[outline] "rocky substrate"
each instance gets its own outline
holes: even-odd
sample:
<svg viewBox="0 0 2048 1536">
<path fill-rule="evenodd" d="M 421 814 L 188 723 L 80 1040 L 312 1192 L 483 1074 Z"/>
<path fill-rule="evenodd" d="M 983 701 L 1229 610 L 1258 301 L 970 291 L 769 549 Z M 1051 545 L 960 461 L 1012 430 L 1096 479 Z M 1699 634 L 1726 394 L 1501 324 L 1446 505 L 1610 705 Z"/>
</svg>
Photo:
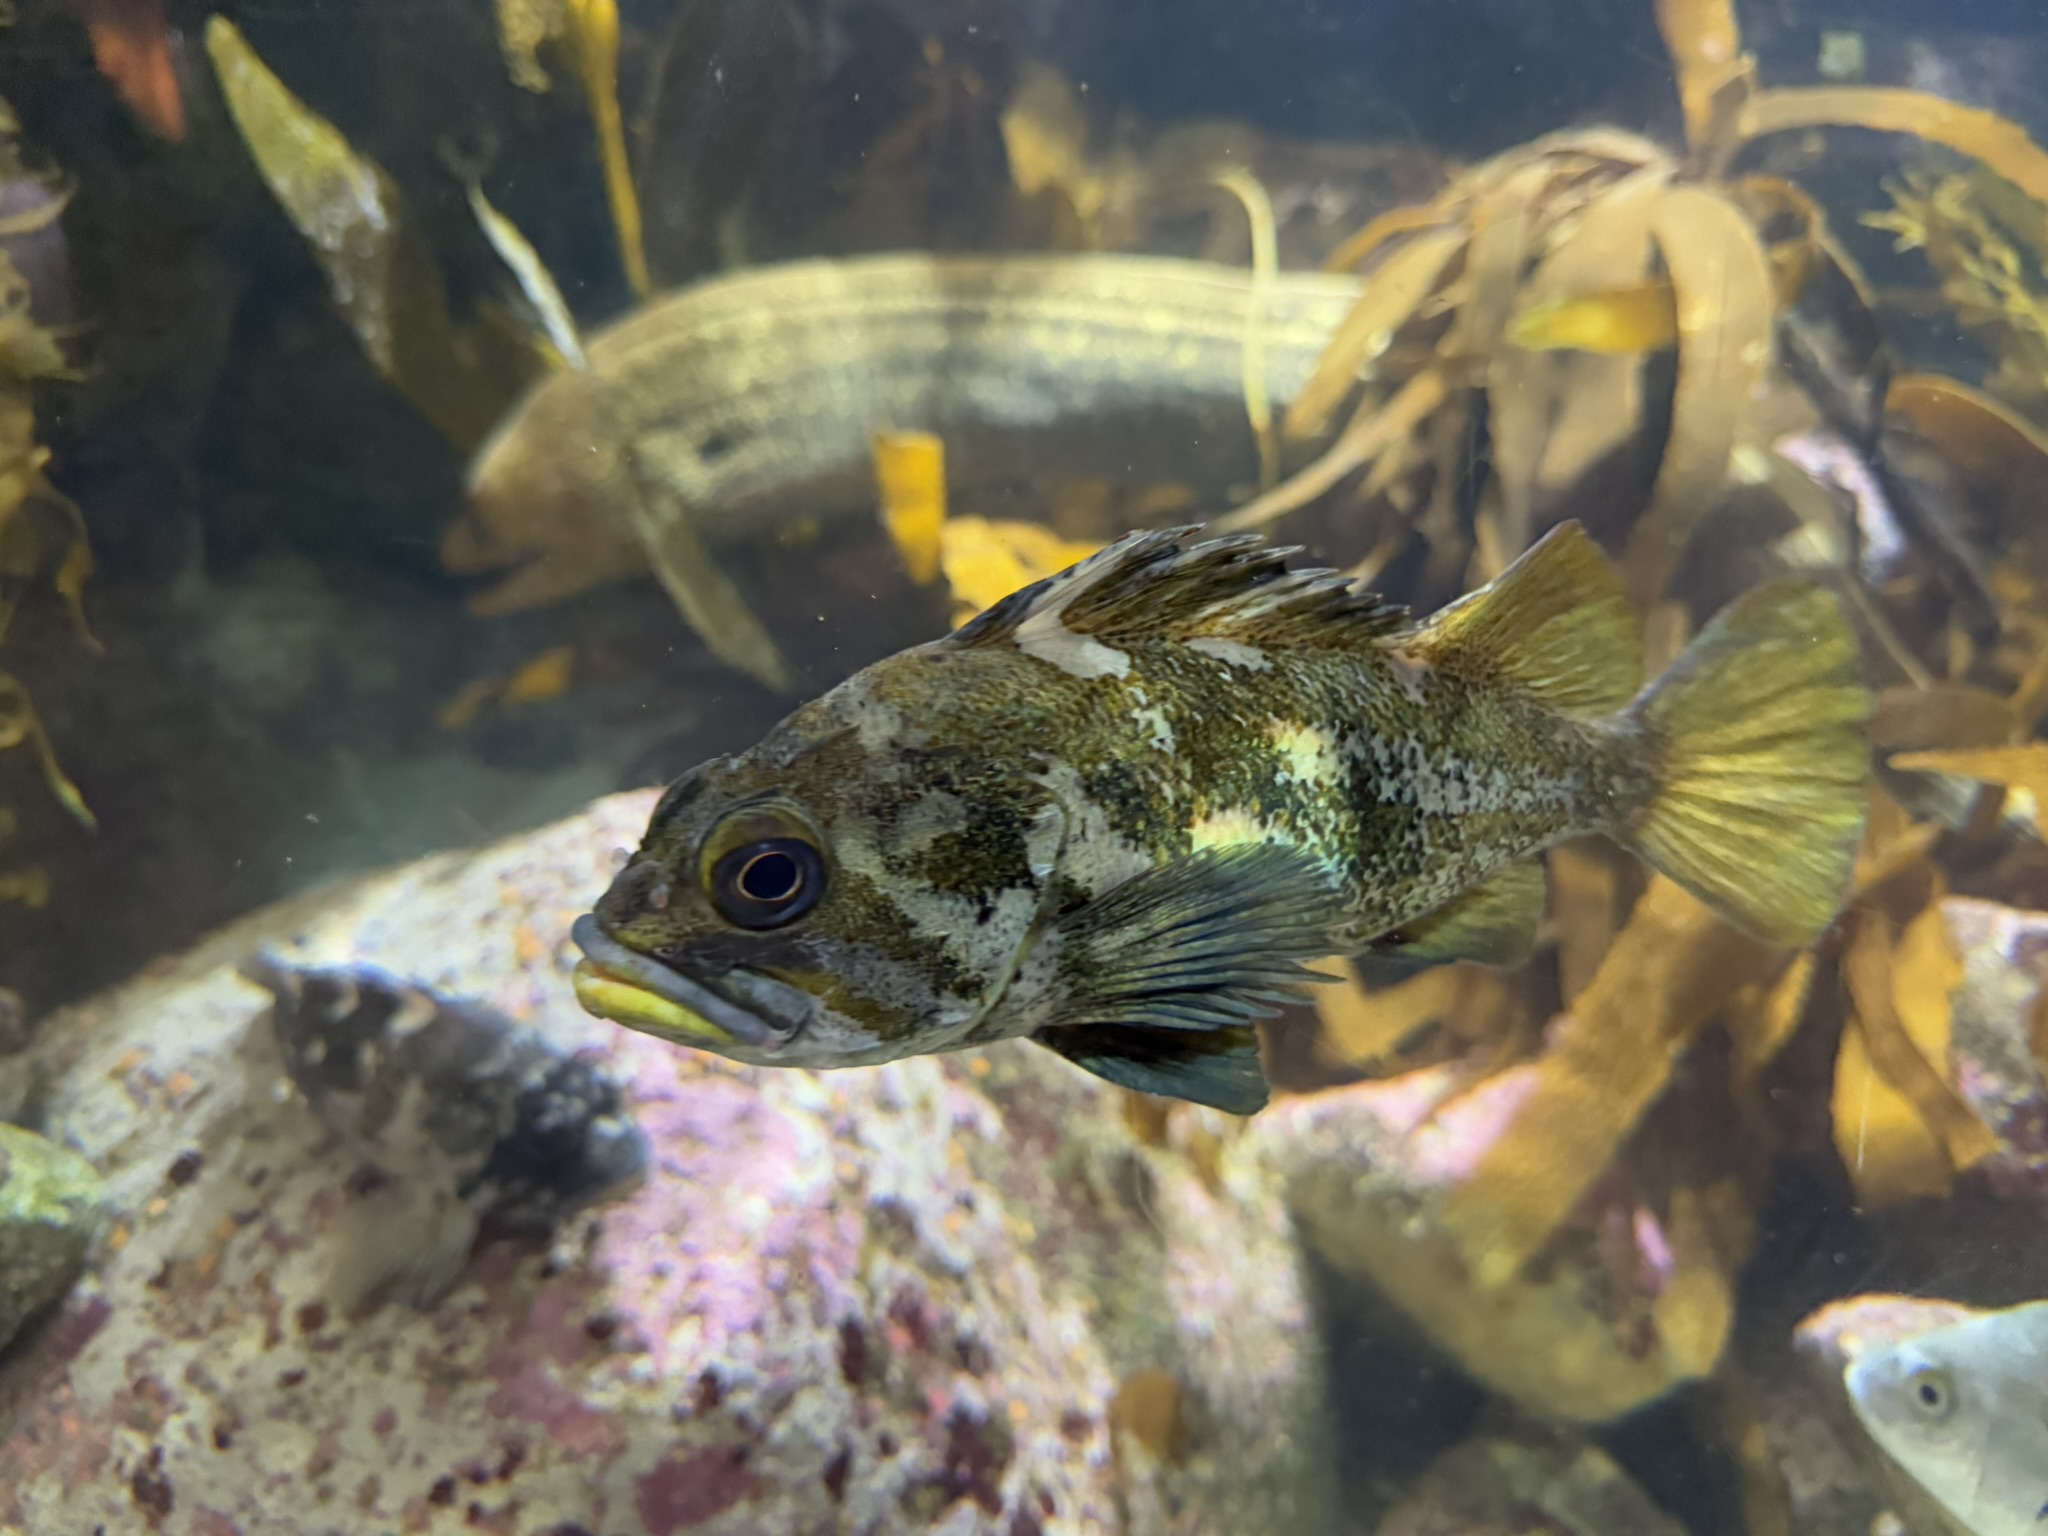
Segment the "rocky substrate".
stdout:
<svg viewBox="0 0 2048 1536">
<path fill-rule="evenodd" d="M 451 1531 L 670 1536 L 677 1532 L 1174 1532 L 1337 1529 L 1312 1319 L 1280 1199 L 1223 1121 L 1192 1109 L 1154 1117 L 1047 1054 L 1022 1046 L 833 1075 L 745 1070 L 587 1019 L 572 1002 L 563 934 L 639 833 L 651 799 L 628 794 L 537 834 L 475 854 L 439 857 L 274 908 L 96 1002 L 54 1018 L 0 1081 L 0 1116 L 26 1120 L 100 1169 L 114 1216 L 96 1267 L 46 1323 L 0 1359 L 0 1530 L 191 1533 Z M 486 1236 L 441 1301 L 345 1309 L 337 1299 L 364 1246 L 432 1248 L 434 1233 L 363 1218 L 406 1163 L 367 1166 L 291 1091 L 268 1019 L 269 997 L 236 969 L 260 942 L 305 965 L 374 965 L 447 996 L 474 998 L 606 1066 L 651 1147 L 645 1181 L 620 1199 L 568 1219 L 549 1241 Z"/>
<path fill-rule="evenodd" d="M 1454 1241 L 1454 1202 L 1522 1079 L 1509 1069 L 1461 1097 L 1447 1067 L 1288 1097 L 1250 1123 L 1117 1091 L 1027 1043 L 843 1073 L 750 1070 L 591 1020 L 573 1003 L 566 933 L 642 829 L 652 797 L 635 793 L 479 852 L 439 856 L 294 898 L 46 1024 L 0 1067 L 0 1534 L 84 1531 L 175 1536 L 486 1531 L 542 1536 L 757 1532 L 1177 1536 L 1254 1532 L 1636 1536 L 1645 1531 L 1863 1536 L 1888 1514 L 1911 1533 L 1946 1535 L 1841 1408 L 1840 1373 L 1854 1339 L 1926 1324 L 1947 1304 L 1879 1295 L 1811 1309 L 1860 1285 L 2000 1306 L 2039 1290 L 2039 1072 L 2017 1047 L 2041 981 L 2040 914 L 1951 901 L 1965 963 L 1955 994 L 1957 1082 L 2003 1148 L 1947 1197 L 1859 1214 L 1826 1178 L 1805 1196 L 1793 1250 L 1777 1251 L 1787 1212 L 1749 1214 L 1745 1162 L 1727 1140 L 1690 1131 L 1672 1102 L 1527 1272 L 1482 1277 Z"/>
</svg>

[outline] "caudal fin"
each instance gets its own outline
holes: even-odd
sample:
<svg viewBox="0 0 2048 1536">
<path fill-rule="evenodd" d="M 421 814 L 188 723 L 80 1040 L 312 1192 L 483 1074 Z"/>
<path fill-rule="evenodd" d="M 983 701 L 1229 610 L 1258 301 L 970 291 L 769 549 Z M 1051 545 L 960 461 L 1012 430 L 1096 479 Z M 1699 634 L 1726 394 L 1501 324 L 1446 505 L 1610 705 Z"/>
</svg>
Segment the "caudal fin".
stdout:
<svg viewBox="0 0 2048 1536">
<path fill-rule="evenodd" d="M 1873 704 L 1862 679 L 1858 641 L 1834 595 L 1804 582 L 1758 588 L 1722 612 L 1630 709 L 1646 737 L 1657 771 L 1658 791 L 1625 834 L 1641 856 L 1734 922 L 1766 939 L 1800 945 L 1812 942 L 1834 918 L 1846 893 L 1864 820 L 1869 755 L 1862 729 Z"/>
</svg>

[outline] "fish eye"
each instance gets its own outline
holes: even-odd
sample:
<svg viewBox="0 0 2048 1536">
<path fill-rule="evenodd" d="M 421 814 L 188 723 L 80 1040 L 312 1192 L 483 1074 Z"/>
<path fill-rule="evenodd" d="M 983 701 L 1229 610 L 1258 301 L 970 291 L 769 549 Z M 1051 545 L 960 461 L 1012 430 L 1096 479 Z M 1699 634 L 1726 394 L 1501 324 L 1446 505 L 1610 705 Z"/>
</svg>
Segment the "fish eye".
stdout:
<svg viewBox="0 0 2048 1536">
<path fill-rule="evenodd" d="M 1939 1422 L 1946 1419 L 1955 1409 L 1955 1394 L 1947 1372 L 1931 1367 L 1924 1367 L 1909 1375 L 1906 1385 L 1913 1410 L 1918 1417 L 1930 1422 Z"/>
<path fill-rule="evenodd" d="M 718 859 L 711 872 L 711 898 L 720 915 L 737 926 L 756 931 L 774 929 L 794 921 L 812 908 L 824 893 L 826 873 L 823 859 L 817 847 L 800 837 L 775 837 L 747 843 L 729 850 Z"/>
</svg>

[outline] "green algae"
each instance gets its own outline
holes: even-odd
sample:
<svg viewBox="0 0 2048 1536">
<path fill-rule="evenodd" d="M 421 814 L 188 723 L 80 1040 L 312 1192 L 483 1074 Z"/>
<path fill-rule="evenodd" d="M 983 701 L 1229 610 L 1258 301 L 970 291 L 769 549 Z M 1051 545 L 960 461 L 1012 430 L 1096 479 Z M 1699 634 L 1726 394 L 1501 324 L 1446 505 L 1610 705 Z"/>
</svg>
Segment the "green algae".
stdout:
<svg viewBox="0 0 2048 1536">
<path fill-rule="evenodd" d="M 26 1130 L 0 1124 L 0 1347 L 9 1342 L 31 1316 L 59 1299 L 76 1279 L 107 1211 L 107 1195 L 98 1175 L 87 1160 Z"/>
</svg>

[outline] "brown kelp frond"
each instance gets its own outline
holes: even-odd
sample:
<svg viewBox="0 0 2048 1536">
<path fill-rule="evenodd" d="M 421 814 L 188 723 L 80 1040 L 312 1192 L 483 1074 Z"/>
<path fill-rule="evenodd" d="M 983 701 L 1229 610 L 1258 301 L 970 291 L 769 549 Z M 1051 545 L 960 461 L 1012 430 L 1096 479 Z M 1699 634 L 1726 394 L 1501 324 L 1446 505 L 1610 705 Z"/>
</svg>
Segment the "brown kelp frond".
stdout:
<svg viewBox="0 0 2048 1536">
<path fill-rule="evenodd" d="M 374 367 L 451 441 L 466 449 L 479 444 L 525 382 L 539 371 L 538 359 L 485 326 L 459 325 L 450 315 L 440 268 L 396 182 L 375 162 L 359 154 L 333 125 L 313 112 L 265 65 L 230 20 L 216 14 L 206 25 L 206 46 L 232 117 L 263 179 L 319 259 L 333 297 Z"/>
<path fill-rule="evenodd" d="M 1922 252 L 1937 278 L 1943 302 L 1988 347 L 1998 364 L 1988 384 L 1995 394 L 2030 407 L 2048 401 L 2048 277 L 2042 270 L 2038 228 L 2029 229 L 2039 208 L 2008 184 L 1982 170 L 1970 175 L 1939 175 L 1917 169 L 1885 185 L 1892 207 L 1865 215 L 1863 222 L 1894 234 L 1898 249 Z"/>
<path fill-rule="evenodd" d="M 542 62 L 543 51 L 560 50 L 582 89 L 596 131 L 605 185 L 624 270 L 634 293 L 644 298 L 652 292 L 643 238 L 639 194 L 628 155 L 618 91 L 619 19 L 616 0 L 496 0 L 495 11 L 507 71 L 514 83 L 533 92 L 547 92 L 554 82 Z"/>
<path fill-rule="evenodd" d="M 33 392 L 39 381 L 74 377 L 56 330 L 36 323 L 29 282 L 6 251 L 0 248 L 0 643 L 4 643 L 19 604 L 42 592 L 52 593 L 64 604 L 83 643 L 98 651 L 83 610 L 84 587 L 94 568 L 82 513 L 44 475 L 51 455 L 37 437 Z M 89 829 L 97 824 L 79 789 L 67 775 L 24 682 L 0 666 L 0 754 L 17 747 L 27 748 L 47 789 L 72 818 Z M 49 880 L 39 867 L 0 870 L 0 898 L 39 907 L 47 899 Z M 62 199 L 50 198 L 10 222 L 0 235 L 24 235 L 51 224 L 62 210 Z M 0 183 L 11 184 L 27 176 L 9 137 L 0 139 Z M 0 804 L 0 841 L 13 835 L 15 814 Z M 12 111 L 0 102 L 0 120 L 11 135 Z"/>
<path fill-rule="evenodd" d="M 1817 942 L 1797 952 L 1736 934 L 1678 887 L 1602 847 L 1553 850 L 1549 915 L 1536 962 L 1506 974 L 1459 964 L 1393 978 L 1332 963 L 1341 983 L 1320 992 L 1317 1073 L 1422 1081 L 1456 1062 L 1459 1085 L 1414 1132 L 1417 1157 L 1472 1159 L 1433 1218 L 1482 1289 L 1546 1274 L 1602 1192 L 1630 1178 L 1627 1149 L 1675 1086 L 1674 1064 L 1699 1041 L 1725 1036 L 1725 1091 L 1745 1127 L 1769 1119 L 1762 1095 L 1795 1038 L 1834 1030 L 1833 1135 L 1852 1182 L 1869 1205 L 1943 1192 L 1967 1168 L 2020 1166 L 2030 1155 L 1959 1067 L 1949 1018 L 1971 915 L 1952 891 L 2025 894 L 2048 869 L 2048 541 L 2029 505 L 2048 471 L 2048 159 L 2018 126 L 1976 109 L 1901 90 L 1778 90 L 1761 85 L 1727 0 L 1658 0 L 1687 130 L 1681 152 L 1599 131 L 1552 135 L 1462 172 L 1432 200 L 1378 215 L 1334 254 L 1370 283 L 1284 419 L 1290 437 L 1318 445 L 1317 458 L 1222 519 L 1233 528 L 1333 515 L 1363 522 L 1374 570 L 1398 560 L 1418 571 L 1423 612 L 1501 569 L 1563 515 L 1589 518 L 1622 567 L 1657 669 L 1716 608 L 1774 577 L 1798 573 L 1834 589 L 1879 691 L 1867 733 L 1879 756 L 1849 908 Z M 1907 172 L 1874 222 L 1929 258 L 1946 306 L 1988 344 L 1999 365 L 1985 387 L 1894 369 L 1877 302 L 1811 196 L 1790 181 L 1736 172 L 1742 148 L 1769 133 L 1840 125 L 1911 135 L 1976 159 L 1968 173 Z M 1664 829 L 1683 841 L 1724 812 L 1756 818 L 1813 855 L 1787 940 L 1809 940 L 1831 913 L 1857 818 L 1844 798 L 1864 771 L 1863 753 L 1839 754 L 1784 800 L 1754 805 L 1740 757 L 1773 731 L 1798 729 L 1761 697 L 1748 712 L 1713 709 L 1701 801 Z M 1842 624 L 1825 658 L 1794 634 L 1759 681 L 1796 682 L 1801 663 L 1824 664 L 1850 709 L 1854 644 Z M 1718 872 L 1731 889 L 1786 875 L 1736 861 Z M 2048 1102 L 2048 1075 L 2024 1090 Z"/>
</svg>

